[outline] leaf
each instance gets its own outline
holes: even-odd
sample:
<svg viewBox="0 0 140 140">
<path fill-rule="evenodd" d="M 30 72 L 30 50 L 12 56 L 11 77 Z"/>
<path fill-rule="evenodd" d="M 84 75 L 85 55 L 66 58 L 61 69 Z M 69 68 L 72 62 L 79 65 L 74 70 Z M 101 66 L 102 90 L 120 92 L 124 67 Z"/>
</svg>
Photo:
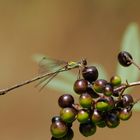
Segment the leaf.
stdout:
<svg viewBox="0 0 140 140">
<path fill-rule="evenodd" d="M 129 52 L 132 56 L 135 63 L 140 64 L 140 43 L 139 28 L 137 24 L 136 23 L 132 23 L 127 26 L 129 27 L 127 27 L 122 40 L 121 49 L 120 51 L 125 51 Z M 140 72 L 139 71 L 132 63 L 132 65 L 128 67 L 124 67 L 119 64 L 117 66 L 117 75 L 121 76 L 123 82 L 126 82 L 126 80 L 129 82 L 133 82 L 138 80 Z"/>
<path fill-rule="evenodd" d="M 140 103 L 139 102 L 135 104 L 133 108 L 134 111 L 139 112 L 140 112 Z"/>
</svg>

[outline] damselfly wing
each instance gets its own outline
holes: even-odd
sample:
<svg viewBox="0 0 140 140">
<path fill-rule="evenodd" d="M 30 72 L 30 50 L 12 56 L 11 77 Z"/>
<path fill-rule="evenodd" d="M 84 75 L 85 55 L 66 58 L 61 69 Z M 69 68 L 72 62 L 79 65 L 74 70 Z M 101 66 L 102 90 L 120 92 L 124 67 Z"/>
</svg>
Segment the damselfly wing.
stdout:
<svg viewBox="0 0 140 140">
<path fill-rule="evenodd" d="M 68 62 L 64 61 L 50 58 L 51 57 L 44 57 L 40 60 L 39 65 L 39 73 L 41 74 L 52 71 L 54 72 L 55 70 L 55 73 L 44 78 L 40 80 L 38 84 L 36 86 L 40 85 L 41 84 L 42 84 L 41 89 L 42 90 L 53 78 L 57 76 L 57 75 L 62 69 L 67 70 L 69 68 L 78 67 L 82 67 L 87 65 L 87 61 L 84 59 L 79 62 L 72 62 L 74 61 Z"/>
</svg>

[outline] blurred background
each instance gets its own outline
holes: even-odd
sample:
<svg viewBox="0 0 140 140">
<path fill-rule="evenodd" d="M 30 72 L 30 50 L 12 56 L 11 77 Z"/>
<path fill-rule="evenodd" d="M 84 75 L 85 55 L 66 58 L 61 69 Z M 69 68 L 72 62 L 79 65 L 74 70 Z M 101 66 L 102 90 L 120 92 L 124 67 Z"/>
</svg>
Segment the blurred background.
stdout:
<svg viewBox="0 0 140 140">
<path fill-rule="evenodd" d="M 105 1 L 97 0 L 24 0 L 0 0 L 0 88 L 5 88 L 20 82 L 31 78 L 37 75 L 38 69 L 38 64 L 31 59 L 34 54 L 45 54 L 57 59 L 68 61 L 72 60 L 77 61 L 84 57 L 90 62 L 102 64 L 108 73 L 109 77 L 115 73 L 117 61 L 116 57 L 120 49 L 122 37 L 127 25 L 131 22 L 136 22 L 140 25 L 140 8 L 139 10 L 140 0 L 131 1 L 133 0 L 107 0 Z M 0 96 L 0 140 L 50 140 L 51 137 L 50 132 L 51 117 L 58 114 L 60 110 L 57 104 L 58 97 L 63 93 L 56 90 L 51 90 L 46 88 L 40 92 L 33 86 L 36 84 L 31 84 L 12 91 L 8 94 L 4 96 Z M 80 139 L 83 140 L 89 139 L 87 140 L 95 139 L 102 140 L 105 138 L 109 140 L 115 140 L 122 139 L 126 140 L 139 139 L 140 135 L 139 131 L 140 129 L 140 113 L 134 112 L 132 118 L 126 122 L 122 122 L 118 128 L 114 129 L 104 128 L 106 129 L 98 129 L 96 134 L 88 138 L 83 137 L 78 130 L 78 123 L 74 124 L 73 129 L 75 133 L 74 140 Z M 134 92 L 139 94 L 139 88 L 135 88 Z"/>
</svg>

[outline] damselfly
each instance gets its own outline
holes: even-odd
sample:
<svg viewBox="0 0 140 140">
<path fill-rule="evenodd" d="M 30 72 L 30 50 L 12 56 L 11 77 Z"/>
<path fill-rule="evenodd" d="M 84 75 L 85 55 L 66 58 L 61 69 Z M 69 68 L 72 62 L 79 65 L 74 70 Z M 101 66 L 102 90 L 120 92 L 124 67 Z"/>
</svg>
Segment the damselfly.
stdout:
<svg viewBox="0 0 140 140">
<path fill-rule="evenodd" d="M 33 78 L 25 81 L 21 83 L 15 85 L 8 88 L 2 89 L 0 91 L 0 95 L 2 95 L 8 93 L 10 91 L 23 86 L 39 80 L 42 80 L 36 85 L 38 85 L 46 81 L 47 79 L 47 81 L 41 88 L 41 89 L 45 86 L 58 74 L 62 72 L 71 70 L 77 68 L 79 69 L 79 71 L 87 65 L 87 63 L 86 59 L 82 59 L 81 61 L 77 62 L 72 61 L 68 62 L 64 62 L 63 60 L 63 63 L 60 66 L 59 64 L 59 68 L 54 71 L 50 72 L 46 71 L 48 72 L 44 72 L 44 73 Z M 62 61 L 57 61 L 59 60 L 55 61 L 56 63 L 58 62 L 62 62 Z M 46 65 L 46 69 L 48 67 L 50 67 Z"/>
</svg>

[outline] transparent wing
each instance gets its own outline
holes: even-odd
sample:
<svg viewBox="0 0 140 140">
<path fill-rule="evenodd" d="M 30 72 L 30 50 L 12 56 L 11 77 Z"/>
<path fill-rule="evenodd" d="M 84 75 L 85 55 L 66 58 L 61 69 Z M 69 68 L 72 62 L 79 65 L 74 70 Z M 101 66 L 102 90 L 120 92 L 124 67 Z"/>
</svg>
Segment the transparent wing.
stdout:
<svg viewBox="0 0 140 140">
<path fill-rule="evenodd" d="M 67 62 L 55 59 L 53 59 L 49 57 L 44 56 L 44 58 L 43 56 L 39 63 L 39 74 L 43 74 L 51 71 L 55 71 L 56 73 L 52 75 L 51 75 L 48 77 L 46 77 L 39 81 L 40 82 L 36 84 L 36 87 L 42 84 L 41 88 L 39 89 L 41 90 L 58 74 L 60 70 L 64 68 L 67 64 Z"/>
<path fill-rule="evenodd" d="M 43 56 L 41 60 L 40 59 L 38 66 L 39 64 L 39 68 L 38 72 L 39 74 L 43 74 L 51 71 L 55 71 L 59 69 L 61 67 L 66 65 L 67 63 L 67 62 L 60 60 L 55 59 L 45 56 Z"/>
</svg>

